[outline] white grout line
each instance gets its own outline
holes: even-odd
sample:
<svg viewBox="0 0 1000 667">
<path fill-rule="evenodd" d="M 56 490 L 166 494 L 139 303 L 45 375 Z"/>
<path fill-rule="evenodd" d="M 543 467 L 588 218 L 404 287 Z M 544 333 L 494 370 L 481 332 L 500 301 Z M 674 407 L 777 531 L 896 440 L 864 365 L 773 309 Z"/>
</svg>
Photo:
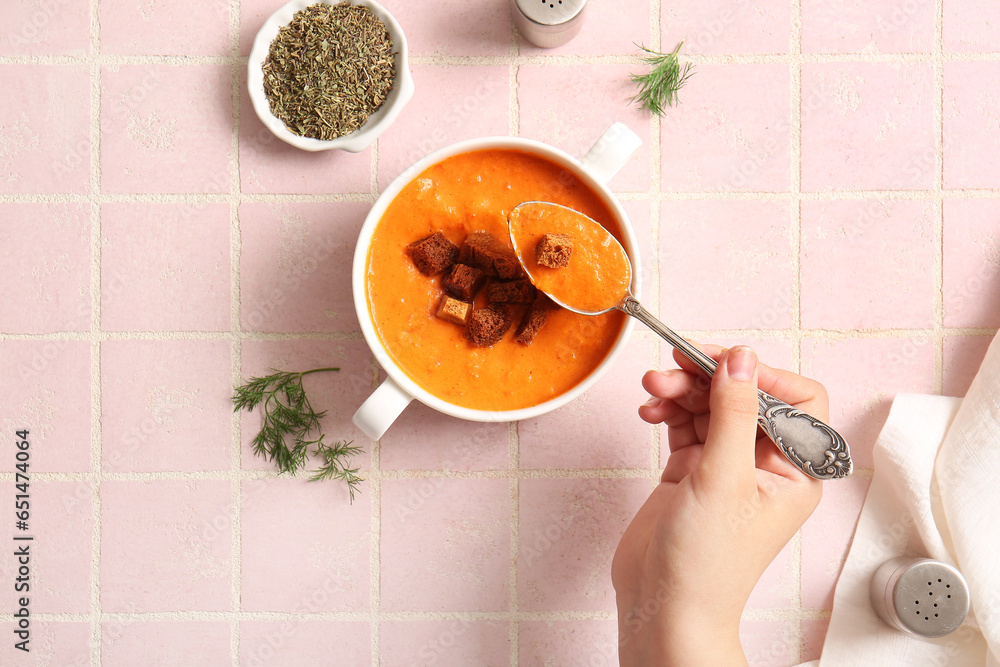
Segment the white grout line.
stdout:
<svg viewBox="0 0 1000 667">
<path fill-rule="evenodd" d="M 935 259 L 933 268 L 934 296 L 935 376 L 934 381 L 935 393 L 943 394 L 944 377 L 943 290 L 944 223 L 943 178 L 944 126 L 943 115 L 944 68 L 942 55 L 943 51 L 943 0 L 936 0 L 935 7 L 934 74 L 935 175 L 934 222 Z"/>
</svg>

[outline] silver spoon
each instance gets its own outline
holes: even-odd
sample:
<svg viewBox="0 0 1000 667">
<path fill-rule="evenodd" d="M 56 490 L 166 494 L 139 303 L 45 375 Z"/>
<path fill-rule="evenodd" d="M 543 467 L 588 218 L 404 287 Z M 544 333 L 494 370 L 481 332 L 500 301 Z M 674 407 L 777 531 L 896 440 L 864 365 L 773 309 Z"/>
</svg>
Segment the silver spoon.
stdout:
<svg viewBox="0 0 1000 667">
<path fill-rule="evenodd" d="M 566 309 L 584 315 L 598 315 L 617 309 L 639 320 L 679 350 L 710 377 L 714 375 L 717 362 L 670 329 L 647 311 L 631 293 L 631 264 L 621 244 L 601 225 L 583 214 L 563 206 L 546 202 L 524 202 L 511 211 L 508 217 L 508 225 L 511 241 L 520 262 L 531 280 L 556 303 Z M 525 257 L 528 249 L 534 250 L 534 244 L 526 242 L 523 247 L 518 244 L 517 228 L 525 219 L 545 220 L 547 216 L 559 216 L 572 215 L 575 230 L 592 235 L 590 239 L 612 249 L 612 264 L 618 263 L 623 280 L 613 280 L 607 297 L 595 306 L 595 296 L 609 282 L 605 280 L 609 265 L 592 266 L 592 275 L 597 277 L 594 288 L 576 294 L 589 301 L 585 307 L 566 303 L 567 294 L 554 294 L 547 291 L 546 277 L 569 269 L 541 271 L 533 257 Z M 839 433 L 825 423 L 758 389 L 759 412 L 758 424 L 791 462 L 808 476 L 822 480 L 846 477 L 852 473 L 853 466 L 848 445 Z M 572 252 L 587 251 L 578 240 Z M 546 227 L 544 223 L 538 228 L 545 232 L 556 231 L 555 226 Z"/>
</svg>

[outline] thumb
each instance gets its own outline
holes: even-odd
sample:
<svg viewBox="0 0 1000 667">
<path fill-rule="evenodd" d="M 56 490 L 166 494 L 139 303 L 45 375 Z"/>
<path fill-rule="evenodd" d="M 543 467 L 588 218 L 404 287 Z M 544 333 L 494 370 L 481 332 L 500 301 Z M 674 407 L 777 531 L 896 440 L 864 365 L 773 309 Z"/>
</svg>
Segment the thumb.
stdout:
<svg viewBox="0 0 1000 667">
<path fill-rule="evenodd" d="M 713 378 L 709 397 L 710 417 L 707 438 L 699 467 L 704 466 L 703 474 L 712 478 L 753 478 L 755 465 L 755 449 L 758 411 L 757 384 L 758 359 L 756 354 L 750 347 L 738 346 L 723 353 Z"/>
</svg>

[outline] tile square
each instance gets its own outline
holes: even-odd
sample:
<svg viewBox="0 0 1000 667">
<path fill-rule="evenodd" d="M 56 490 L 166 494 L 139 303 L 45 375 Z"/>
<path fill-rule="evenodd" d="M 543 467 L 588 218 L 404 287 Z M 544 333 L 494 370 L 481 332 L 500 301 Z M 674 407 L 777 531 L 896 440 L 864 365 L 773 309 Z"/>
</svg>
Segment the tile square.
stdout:
<svg viewBox="0 0 1000 667">
<path fill-rule="evenodd" d="M 605 619 L 600 620 L 542 621 L 520 621 L 519 626 L 519 664 L 528 667 L 536 667 L 552 665 L 579 665 L 612 666 L 618 664 L 618 628 L 616 620 Z"/>
<path fill-rule="evenodd" d="M 661 190 L 666 191 L 749 191 L 788 192 L 791 183 L 790 76 L 788 64 L 701 64 L 680 93 L 681 103 L 661 119 Z M 745 94 L 749 88 L 756 93 L 749 97 Z"/>
<path fill-rule="evenodd" d="M 91 630 L 89 622 L 66 622 L 33 619 L 31 623 L 31 632 L 28 654 L 16 649 L 13 641 L 4 642 L 0 648 L 0 660 L 3 664 L 16 665 L 20 667 L 46 667 L 50 665 L 83 666 L 90 664 L 91 660 L 90 640 Z M 4 621 L 0 626 L 0 631 L 7 637 L 14 637 L 15 626 L 12 621 Z"/>
<path fill-rule="evenodd" d="M 445 667 L 464 667 L 472 665 L 494 666 L 510 664 L 510 624 L 506 621 L 490 621 L 470 620 L 464 619 L 450 620 L 382 621 L 380 627 L 380 653 L 383 665 L 412 665 L 415 656 L 419 658 L 418 664 Z"/>
<path fill-rule="evenodd" d="M 91 472 L 91 344 L 85 341 L 53 340 L 5 340 L 0 343 L 0 376 L 17 383 L 17 389 L 8 396 L 6 410 L 0 424 L 7 433 L 29 429 L 30 472 Z"/>
<path fill-rule="evenodd" d="M 88 4 L 63 0 L 52 1 L 42 0 L 24 0 L 14 3 L 5 3 L 3 20 L 6 32 L 0 38 L 0 55 L 8 56 L 19 55 L 65 55 L 85 57 L 90 51 L 90 12 Z"/>
<path fill-rule="evenodd" d="M 314 409 L 327 412 L 320 423 L 328 441 L 351 440 L 365 451 L 351 460 L 352 465 L 366 467 L 370 461 L 370 440 L 351 423 L 354 412 L 373 391 L 373 372 L 370 351 L 363 341 L 317 340 L 249 341 L 242 343 L 242 378 L 247 379 L 269 375 L 274 369 L 297 372 L 318 368 L 339 367 L 340 371 L 311 374 L 304 379 L 304 388 Z M 261 470 L 274 470 L 274 464 L 253 454 L 251 442 L 261 427 L 262 414 L 259 406 L 253 413 L 242 412 L 242 465 L 244 469 Z M 367 484 L 361 484 L 362 492 L 368 492 Z M 347 497 L 346 486 L 343 497 Z"/>
<path fill-rule="evenodd" d="M 682 53 L 731 55 L 738 54 L 783 54 L 789 52 L 791 40 L 791 4 L 784 2 L 749 3 L 745 1 L 717 0 L 708 0 L 700 3 L 666 3 L 662 5 L 661 22 L 663 29 L 661 44 L 664 50 L 670 49 L 679 42 L 684 41 Z"/>
<path fill-rule="evenodd" d="M 1000 327 L 1000 315 L 995 306 L 1000 298 L 1000 202 L 992 199 L 948 199 L 944 201 L 943 260 L 943 321 L 945 327 Z"/>
<path fill-rule="evenodd" d="M 304 605 L 309 612 L 368 611 L 370 599 L 370 559 L 371 539 L 370 494 L 362 493 L 349 505 L 344 484 L 332 481 L 311 483 L 303 479 L 275 479 L 245 480 L 242 484 L 242 609 L 250 611 L 301 612 Z M 281 576 L 275 576 L 275 556 L 281 552 Z"/>
<path fill-rule="evenodd" d="M 803 99 L 801 145 L 802 165 L 801 183 L 803 191 L 818 191 L 844 189 L 882 190 L 931 189 L 934 183 L 935 147 L 933 108 L 933 69 L 929 63 L 807 63 L 802 66 Z"/>
<path fill-rule="evenodd" d="M 993 337 L 989 336 L 952 336 L 944 338 L 943 355 L 943 395 L 950 396 L 965 396 L 983 361 Z"/>
<path fill-rule="evenodd" d="M 820 659 L 827 632 L 830 624 L 830 619 L 804 619 L 801 624 L 801 628 L 803 639 L 802 645 L 801 660 L 806 661 L 816 660 Z"/>
<path fill-rule="evenodd" d="M 1000 62 L 961 62 L 947 62 L 944 67 L 943 116 L 943 180 L 945 188 L 972 188 L 995 189 L 1000 187 L 1000 152 L 996 149 L 1000 142 L 1000 123 L 997 118 L 997 109 L 1000 99 L 995 89 L 983 83 L 996 80 L 1000 75 Z"/>
<path fill-rule="evenodd" d="M 504 479 L 462 479 L 428 478 L 424 479 L 382 479 L 381 490 L 381 603 L 383 611 L 489 611 L 507 611 L 511 553 L 510 536 L 510 483 Z"/>
<path fill-rule="evenodd" d="M 831 484 L 825 484 L 822 501 L 801 530 L 802 588 L 801 592 L 802 608 L 831 610 L 836 582 L 843 567 L 871 478 L 854 476 Z"/>
<path fill-rule="evenodd" d="M 654 292 L 654 276 L 659 273 L 659 259 L 657 251 L 652 242 L 651 202 L 644 199 L 621 201 L 634 233 L 639 252 L 639 267 L 640 289 L 638 297 L 646 308 L 654 312 L 656 307 L 655 298 L 651 296 Z M 633 257 L 633 272 L 635 272 L 635 262 Z"/>
<path fill-rule="evenodd" d="M 240 621 L 240 664 L 249 667 L 300 667 L 304 665 L 327 665 L 360 666 L 372 664 L 371 649 L 371 628 L 368 622 L 291 619 L 283 621 Z"/>
<path fill-rule="evenodd" d="M 0 603 L 0 611 L 13 614 L 18 608 L 14 586 L 19 564 L 13 553 L 25 545 L 30 555 L 30 590 L 26 594 L 29 599 L 31 615 L 61 613 L 77 614 L 90 613 L 91 564 L 93 549 L 93 526 L 92 487 L 88 481 L 43 481 L 31 478 L 28 488 L 29 515 L 27 531 L 17 531 L 17 536 L 32 536 L 34 540 L 16 542 L 7 537 L 10 556 L 0 561 L 0 575 L 10 583 L 9 593 Z M 7 535 L 14 533 L 15 494 L 22 493 L 11 479 L 0 484 L 0 489 L 10 506 L 11 522 Z M 15 459 L 11 450 L 9 460 Z"/>
<path fill-rule="evenodd" d="M 850 3 L 839 0 L 802 0 L 802 52 L 807 53 L 929 53 L 934 47 L 936 10 L 934 2 L 915 2 L 900 3 L 893 0 L 870 0 L 866 2 Z"/>
<path fill-rule="evenodd" d="M 59 331 L 89 331 L 91 324 L 91 228 L 89 207 L 81 204 L 2 203 L 0 207 L 0 238 L 18 241 L 0 244 L 0 262 L 5 268 L 6 295 L 0 304 L 0 326 L 5 333 L 49 333 Z"/>
<path fill-rule="evenodd" d="M 520 118 L 519 136 L 542 141 L 561 149 L 575 157 L 582 158 L 600 137 L 616 122 L 622 122 L 640 137 L 643 143 L 609 184 L 617 191 L 648 191 L 651 181 L 650 132 L 650 115 L 628 101 L 636 92 L 629 75 L 637 68 L 631 65 L 555 64 L 550 63 L 542 65 L 522 65 L 517 72 L 517 100 Z"/>
<path fill-rule="evenodd" d="M 647 399 L 640 382 L 642 375 L 652 364 L 652 346 L 649 340 L 632 338 L 621 356 L 596 385 L 572 402 L 553 412 L 518 423 L 520 468 L 524 469 L 565 468 L 647 468 L 651 465 L 652 428 L 637 416 L 636 409 Z"/>
<path fill-rule="evenodd" d="M 342 202 L 306 203 L 289 202 L 285 203 L 247 203 L 240 206 L 239 212 L 242 240 L 240 263 L 241 289 L 241 318 L 243 330 L 277 332 L 306 331 L 322 332 L 359 330 L 351 289 L 351 272 L 357 236 L 370 206 L 364 203 Z"/>
<path fill-rule="evenodd" d="M 539 479 L 521 480 L 519 502 L 520 512 L 518 562 L 518 598 L 521 611 L 616 611 L 615 595 L 610 578 L 612 556 L 625 529 L 654 486 L 652 479 Z"/>
<path fill-rule="evenodd" d="M 659 259 L 661 292 L 659 313 L 674 327 L 689 329 L 787 328 L 791 326 L 793 305 L 791 295 L 793 279 L 790 211 L 788 202 L 744 200 L 687 200 L 661 202 Z"/>
<path fill-rule="evenodd" d="M 990 0 L 943 0 L 943 49 L 948 52 L 987 52 L 996 51 L 996 30 L 1000 23 L 1000 6 Z"/>
<path fill-rule="evenodd" d="M 217 193 L 230 191 L 230 158 L 233 128 L 232 93 L 232 67 L 225 65 L 187 64 L 183 66 L 159 65 L 123 65 L 117 68 L 102 68 L 101 135 L 101 187 L 105 193 Z"/>
<path fill-rule="evenodd" d="M 132 665 L 141 664 L 147 667 L 169 667 L 175 665 L 184 665 L 188 667 L 211 667 L 231 663 L 231 630 L 229 622 L 200 620 L 196 621 L 166 621 L 134 622 L 106 621 L 102 623 L 101 659 L 104 665 Z"/>
<path fill-rule="evenodd" d="M 260 121 L 249 100 L 249 94 L 244 85 L 241 91 L 241 115 L 239 133 L 240 177 L 242 191 L 246 193 L 323 194 L 369 193 L 372 188 L 372 152 L 370 148 L 356 154 L 336 150 L 312 152 L 301 150 L 279 139 Z"/>
<path fill-rule="evenodd" d="M 102 520 L 101 541 L 101 603 L 104 612 L 228 611 L 232 609 L 232 483 L 227 480 L 188 480 L 163 479 L 152 481 L 104 481 L 101 485 Z"/>
<path fill-rule="evenodd" d="M 605 56 L 621 54 L 628 55 L 638 54 L 637 44 L 649 45 L 651 41 L 649 21 L 644 19 L 650 15 L 650 0 L 621 0 L 615 3 L 595 2 L 587 5 L 582 26 L 578 35 L 562 46 L 546 49 L 536 47 L 522 37 L 517 36 L 520 55 L 557 55 Z"/>
<path fill-rule="evenodd" d="M 230 4 L 228 0 L 206 0 L 188 5 L 181 10 L 169 3 L 138 3 L 127 0 L 102 0 L 99 6 L 99 20 L 101 31 L 101 51 L 108 54 L 127 55 L 229 56 L 230 52 L 229 28 L 230 24 Z"/>
<path fill-rule="evenodd" d="M 250 52 L 257 33 L 269 17 L 281 6 L 269 0 L 241 0 L 239 4 L 240 14 L 239 52 L 241 56 L 248 56 Z"/>
<path fill-rule="evenodd" d="M 107 472 L 187 472 L 229 469 L 232 449 L 231 346 L 228 341 L 151 340 L 109 341 L 101 343 L 103 469 Z"/>
<path fill-rule="evenodd" d="M 231 327 L 230 213 L 226 204 L 199 204 L 123 203 L 106 203 L 102 207 L 102 324 L 104 330 L 183 331 L 228 331 Z"/>
<path fill-rule="evenodd" d="M 863 468 L 873 466 L 872 454 L 875 442 L 889 413 L 892 401 L 897 393 L 935 394 L 935 345 L 932 338 L 852 338 L 835 340 L 807 337 L 801 341 L 801 360 L 802 374 L 822 382 L 827 388 L 830 399 L 830 423 L 849 443 L 855 466 Z"/>
<path fill-rule="evenodd" d="M 0 104 L 0 189 L 9 194 L 47 193 L 89 194 L 91 176 L 90 119 L 90 80 L 88 68 L 84 65 L 0 64 L 0 86 L 4 91 Z"/>
<path fill-rule="evenodd" d="M 513 54 L 512 24 L 507 3 L 472 3 L 461 0 L 442 0 L 436 3 L 432 12 L 425 5 L 407 0 L 386 0 L 383 5 L 405 29 L 410 56 L 500 56 Z"/>
<path fill-rule="evenodd" d="M 932 268 L 935 259 L 934 205 L 928 200 L 843 200 L 839 201 L 804 201 L 801 205 L 801 292 L 800 301 L 802 326 L 811 329 L 925 328 L 933 327 L 935 287 Z"/>
<path fill-rule="evenodd" d="M 796 632 L 798 623 L 792 619 L 772 620 L 751 620 L 743 619 L 740 624 L 740 639 L 749 667 L 765 667 L 790 666 L 799 663 L 796 659 L 798 651 Z"/>
<path fill-rule="evenodd" d="M 493 135 L 506 136 L 511 132 L 508 114 L 510 106 L 510 70 L 508 66 L 473 66 L 447 67 L 428 65 L 412 65 L 411 70 L 415 87 L 414 95 L 405 110 L 379 139 L 378 180 L 379 188 L 384 189 L 411 164 L 433 151 L 461 140 Z"/>
<path fill-rule="evenodd" d="M 417 401 L 413 401 L 380 440 L 380 467 L 384 470 L 430 470 L 441 471 L 502 470 L 508 468 L 510 456 L 510 425 L 506 423 L 471 422 L 444 415 Z"/>
</svg>

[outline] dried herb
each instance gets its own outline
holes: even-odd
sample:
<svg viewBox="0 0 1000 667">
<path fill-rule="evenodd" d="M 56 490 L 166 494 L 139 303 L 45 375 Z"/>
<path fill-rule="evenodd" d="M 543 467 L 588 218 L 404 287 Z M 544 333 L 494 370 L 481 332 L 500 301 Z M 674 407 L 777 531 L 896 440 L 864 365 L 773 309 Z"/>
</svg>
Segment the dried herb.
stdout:
<svg viewBox="0 0 1000 667">
<path fill-rule="evenodd" d="M 271 45 L 263 66 L 265 91 L 271 111 L 294 134 L 329 141 L 358 130 L 386 100 L 395 78 L 395 59 L 394 46 L 385 26 L 368 8 L 344 3 L 336 5 L 317 3 L 295 13 L 290 23 L 281 29 Z"/>
<path fill-rule="evenodd" d="M 691 75 L 691 64 L 686 62 L 683 66 L 679 63 L 678 55 L 683 42 L 680 42 L 671 53 L 664 54 L 651 50 L 643 46 L 638 47 L 648 55 L 641 60 L 653 68 L 646 74 L 641 75 L 631 74 L 631 79 L 639 85 L 639 93 L 631 100 L 640 102 L 640 107 L 662 116 L 666 106 L 674 106 L 678 101 L 677 93 Z"/>
<path fill-rule="evenodd" d="M 254 453 L 274 462 L 280 473 L 294 474 L 305 465 L 306 459 L 310 453 L 322 459 L 323 463 L 310 477 L 310 481 L 335 478 L 345 481 L 348 485 L 352 502 L 361 479 L 357 474 L 359 468 L 348 468 L 345 461 L 362 450 L 348 442 L 340 441 L 332 446 L 326 444 L 318 422 L 326 412 L 316 412 L 312 407 L 302 385 L 302 378 L 308 374 L 327 371 L 338 371 L 340 368 L 319 368 L 301 372 L 276 371 L 266 377 L 255 377 L 235 390 L 233 399 L 236 412 L 242 409 L 250 411 L 262 403 L 264 412 L 264 420 L 260 431 L 252 441 Z M 318 437 L 311 438 L 310 434 L 315 431 Z"/>
</svg>

